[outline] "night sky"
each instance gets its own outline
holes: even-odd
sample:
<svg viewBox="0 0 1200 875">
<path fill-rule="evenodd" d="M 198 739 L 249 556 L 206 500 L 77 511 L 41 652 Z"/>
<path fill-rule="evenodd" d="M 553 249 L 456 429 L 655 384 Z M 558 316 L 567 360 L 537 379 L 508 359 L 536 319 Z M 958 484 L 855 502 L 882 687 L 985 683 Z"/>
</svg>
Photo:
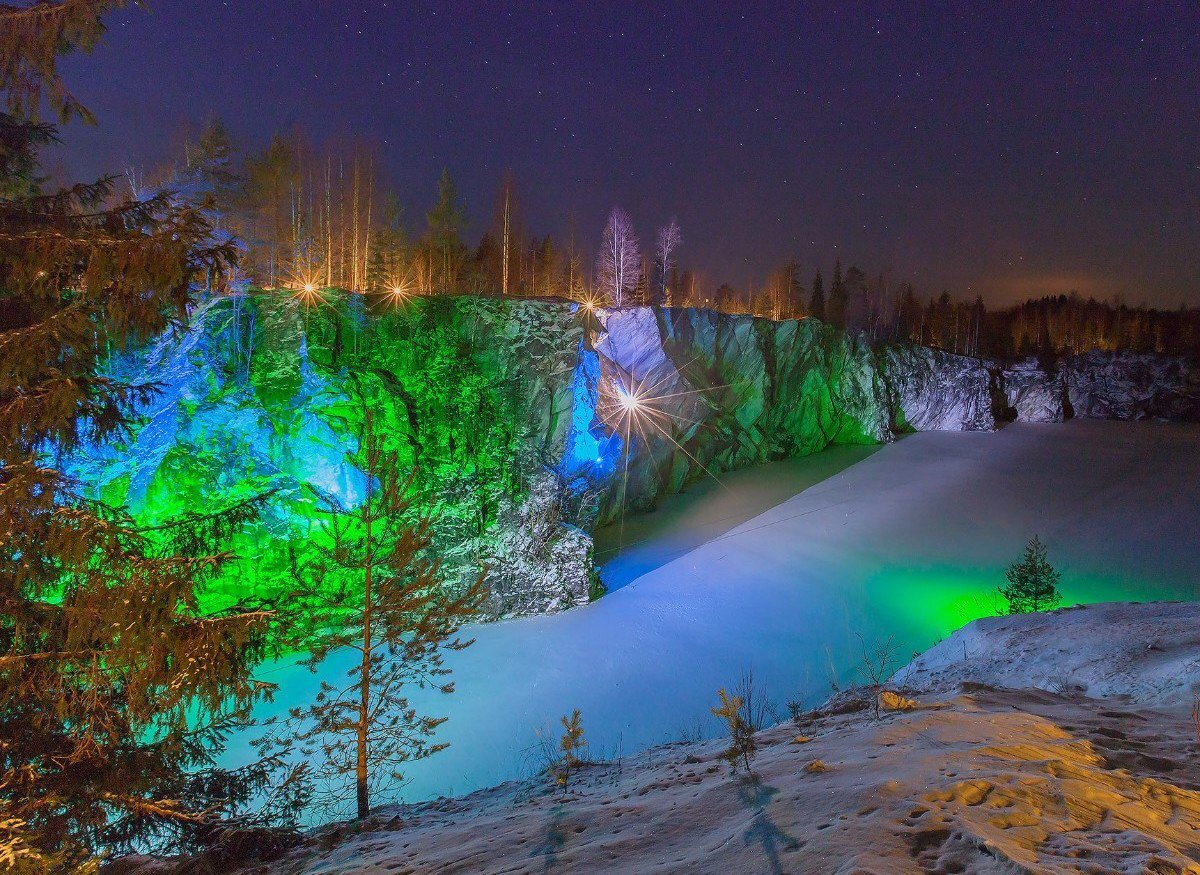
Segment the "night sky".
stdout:
<svg viewBox="0 0 1200 875">
<path fill-rule="evenodd" d="M 563 236 L 571 217 L 590 250 L 613 203 L 627 208 L 647 246 L 656 227 L 675 213 L 683 228 L 682 264 L 702 271 L 708 282 L 756 283 L 790 255 L 828 275 L 835 258 L 916 282 L 922 293 L 982 294 L 992 303 L 1068 289 L 1166 305 L 1200 304 L 1200 4 L 1070 3 L 869 4 L 692 2 L 679 4 L 539 3 L 508 7 L 499 3 L 201 2 L 158 0 L 150 10 L 115 13 L 107 40 L 93 55 L 73 57 L 64 65 L 68 83 L 101 120 L 99 129 L 68 128 L 64 161 L 74 174 L 90 175 L 162 161 L 183 121 L 219 114 L 244 146 L 259 148 L 274 130 L 299 125 L 315 138 L 349 132 L 375 138 L 412 226 L 422 227 L 442 166 L 452 170 L 471 218 L 470 242 L 485 228 L 504 167 L 514 169 L 530 229 Z"/>
</svg>

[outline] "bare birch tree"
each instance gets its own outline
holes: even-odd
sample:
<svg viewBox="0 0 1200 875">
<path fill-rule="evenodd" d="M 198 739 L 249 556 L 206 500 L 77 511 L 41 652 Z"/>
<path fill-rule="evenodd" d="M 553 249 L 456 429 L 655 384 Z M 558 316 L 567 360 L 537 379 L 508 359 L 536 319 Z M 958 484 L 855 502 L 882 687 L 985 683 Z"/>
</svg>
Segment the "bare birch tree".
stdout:
<svg viewBox="0 0 1200 875">
<path fill-rule="evenodd" d="M 669 283 L 669 276 L 675 265 L 675 252 L 682 241 L 681 231 L 676 218 L 672 217 L 666 226 L 660 228 L 657 235 L 655 251 L 656 266 L 659 273 L 661 300 L 664 306 L 671 306 Z"/>
<path fill-rule="evenodd" d="M 607 297 L 613 306 L 619 307 L 623 306 L 626 295 L 633 293 L 641 279 L 642 261 L 638 242 L 629 216 L 620 207 L 613 207 L 604 230 L 596 269 L 598 294 Z"/>
</svg>

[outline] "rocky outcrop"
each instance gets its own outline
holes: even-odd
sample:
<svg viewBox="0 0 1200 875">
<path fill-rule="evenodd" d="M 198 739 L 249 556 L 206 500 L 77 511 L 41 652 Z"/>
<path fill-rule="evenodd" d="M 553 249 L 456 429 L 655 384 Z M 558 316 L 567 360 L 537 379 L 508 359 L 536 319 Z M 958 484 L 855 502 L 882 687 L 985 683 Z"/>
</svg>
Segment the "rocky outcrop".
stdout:
<svg viewBox="0 0 1200 875">
<path fill-rule="evenodd" d="M 1066 388 L 1072 416 L 1124 420 L 1155 419 L 1195 422 L 1200 420 L 1200 370 L 1183 358 L 1161 355 L 1094 351 L 1067 359 L 1061 367 L 1061 378 Z"/>
<path fill-rule="evenodd" d="M 634 308 L 603 314 L 591 336 L 598 361 L 598 417 L 602 426 L 633 449 L 598 497 L 596 522 L 608 522 L 625 509 L 649 508 L 663 494 L 675 492 L 697 478 L 775 459 L 812 453 L 835 443 L 873 443 L 892 439 L 888 397 L 869 345 L 813 320 L 779 322 L 697 309 Z"/>
<path fill-rule="evenodd" d="M 890 392 L 890 401 L 898 430 L 928 431 L 933 430 L 990 431 L 995 429 L 991 389 L 992 376 L 984 361 L 924 347 L 889 345 L 879 354 Z"/>
<path fill-rule="evenodd" d="M 1098 350 L 1062 359 L 1050 370 L 1043 368 L 1036 358 L 1028 358 L 997 372 L 1012 417 L 1021 422 L 1060 422 L 1073 417 L 1125 420 L 1156 419 L 1193 422 L 1200 421 L 1200 370 L 1185 358 L 1149 353 L 1111 352 Z"/>
<path fill-rule="evenodd" d="M 1060 379 L 1051 376 L 1043 370 L 1036 359 L 1032 358 L 1019 362 L 998 374 L 1011 418 L 1023 422 L 1045 423 L 1063 421 L 1065 415 L 1063 386 Z"/>
</svg>

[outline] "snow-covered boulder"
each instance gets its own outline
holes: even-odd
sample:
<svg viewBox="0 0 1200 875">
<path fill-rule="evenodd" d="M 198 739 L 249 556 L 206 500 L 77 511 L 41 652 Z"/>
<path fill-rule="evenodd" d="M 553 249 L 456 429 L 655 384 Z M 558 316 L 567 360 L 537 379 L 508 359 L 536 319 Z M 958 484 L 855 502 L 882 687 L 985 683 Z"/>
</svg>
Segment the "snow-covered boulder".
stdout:
<svg viewBox="0 0 1200 875">
<path fill-rule="evenodd" d="M 1030 614 L 988 617 L 973 621 L 924 653 L 895 675 L 893 683 L 919 692 L 955 692 L 964 682 L 1016 689 L 1042 689 L 1054 692 L 1077 691 L 1094 698 L 1119 696 L 1129 701 L 1158 706 L 1190 705 L 1200 690 L 1200 603 L 1099 603 Z"/>
</svg>

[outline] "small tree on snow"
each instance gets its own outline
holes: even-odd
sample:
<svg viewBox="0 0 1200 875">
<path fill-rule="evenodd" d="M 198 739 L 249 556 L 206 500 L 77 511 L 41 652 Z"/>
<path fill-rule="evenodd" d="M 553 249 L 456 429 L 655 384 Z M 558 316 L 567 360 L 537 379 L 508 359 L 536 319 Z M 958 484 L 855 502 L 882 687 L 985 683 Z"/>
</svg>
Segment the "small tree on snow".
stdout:
<svg viewBox="0 0 1200 875">
<path fill-rule="evenodd" d="M 603 233 L 601 245 L 597 260 L 597 292 L 602 298 L 606 297 L 613 306 L 620 307 L 624 305 L 626 296 L 634 292 L 642 278 L 642 257 L 632 223 L 627 213 L 615 206 L 611 212 Z"/>
<path fill-rule="evenodd" d="M 1008 585 L 1000 587 L 999 591 L 1009 603 L 1008 611 L 1011 615 L 1050 609 L 1061 602 L 1061 595 L 1057 587 L 1061 575 L 1047 560 L 1047 548 L 1036 535 L 1027 544 L 1022 559 L 1012 564 L 1006 571 Z"/>
<path fill-rule="evenodd" d="M 711 709 L 712 713 L 724 722 L 730 734 L 730 745 L 721 755 L 728 762 L 732 771 L 736 773 L 740 765 L 744 765 L 747 774 L 753 775 L 751 768 L 751 762 L 757 751 L 753 728 L 743 715 L 743 699 L 739 696 L 731 696 L 722 687 L 718 692 L 721 703 L 720 707 Z"/>
<path fill-rule="evenodd" d="M 430 687 L 447 694 L 454 692 L 442 659 L 444 652 L 464 649 L 473 642 L 456 637 L 460 626 L 476 614 L 485 596 L 482 576 L 460 593 L 452 593 L 443 585 L 437 562 L 423 558 L 431 542 L 429 519 L 412 520 L 413 510 L 395 453 L 384 451 L 369 408 L 364 405 L 359 464 L 368 485 L 367 495 L 358 509 L 326 508 L 324 522 L 330 545 L 316 545 L 321 557 L 308 570 L 313 583 L 302 610 L 318 634 L 307 663 L 314 670 L 332 650 L 349 649 L 357 659 L 344 686 L 324 682 L 313 704 L 292 711 L 290 717 L 301 752 L 309 757 L 320 755 L 314 774 L 331 782 L 333 795 L 339 798 L 351 775 L 358 819 L 370 814 L 370 785 L 403 780 L 398 768 L 404 762 L 427 757 L 447 747 L 432 740 L 436 729 L 447 719 L 418 714 L 405 693 L 411 686 Z"/>
<path fill-rule="evenodd" d="M 562 717 L 561 721 L 564 731 L 560 741 L 561 756 L 555 768 L 555 777 L 557 785 L 565 788 L 568 784 L 572 771 L 582 764 L 580 756 L 585 742 L 579 709 L 574 709 L 570 717 Z"/>
</svg>

